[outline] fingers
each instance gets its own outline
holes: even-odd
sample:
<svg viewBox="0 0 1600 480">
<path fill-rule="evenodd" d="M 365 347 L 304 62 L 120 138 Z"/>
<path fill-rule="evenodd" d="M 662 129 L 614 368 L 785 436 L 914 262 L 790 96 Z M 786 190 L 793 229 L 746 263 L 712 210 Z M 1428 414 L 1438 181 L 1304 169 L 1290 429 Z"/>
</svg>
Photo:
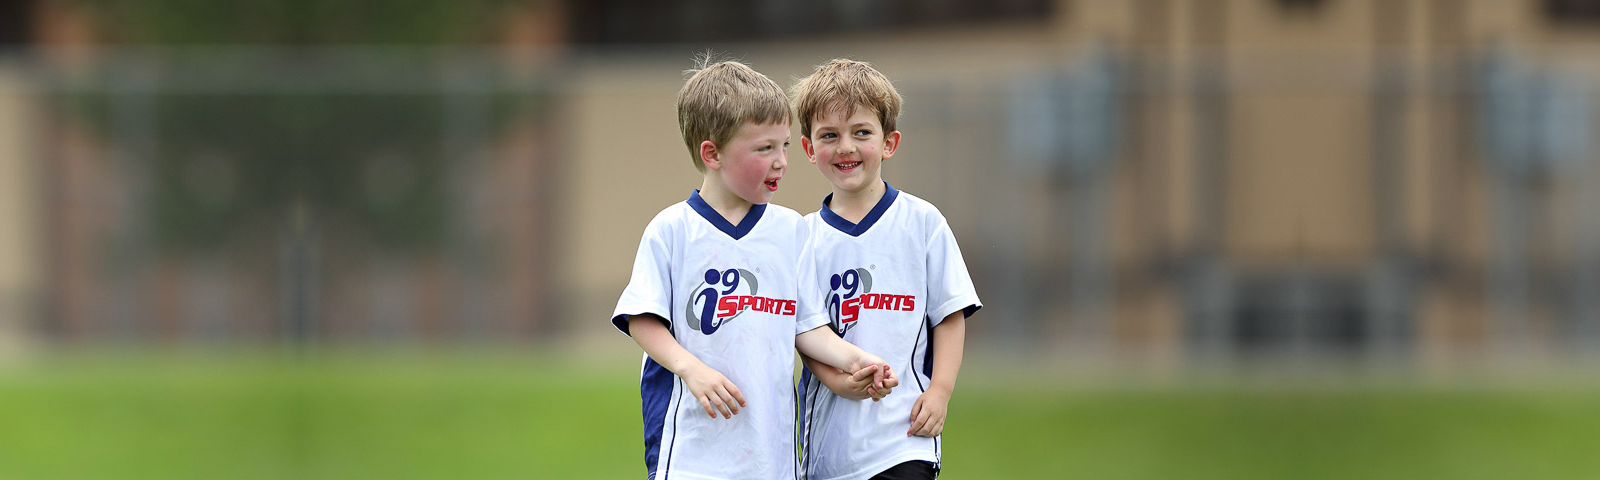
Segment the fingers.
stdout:
<svg viewBox="0 0 1600 480">
<path fill-rule="evenodd" d="M 923 424 L 923 428 L 919 429 L 916 435 L 923 436 L 932 436 L 932 433 L 936 427 L 943 419 L 934 418 L 938 416 L 930 414 Z"/>
<path fill-rule="evenodd" d="M 691 390 L 709 416 L 715 419 L 720 413 L 723 418 L 731 418 L 739 412 L 747 403 L 740 390 L 733 383 L 721 378 L 720 383 L 712 382 L 706 386 L 697 386 Z"/>
<path fill-rule="evenodd" d="M 850 377 L 850 385 L 854 391 L 864 391 L 871 394 L 873 378 L 878 370 L 878 366 L 874 365 L 870 365 L 860 369 Z"/>
<path fill-rule="evenodd" d="M 912 435 L 922 427 L 926 421 L 928 415 L 923 406 L 923 401 L 920 397 L 914 404 L 911 414 L 911 426 L 907 432 L 907 436 Z"/>
<path fill-rule="evenodd" d="M 878 365 L 870 365 L 859 369 L 848 378 L 848 388 L 854 392 L 863 393 L 870 397 L 873 390 L 872 385 L 873 377 L 878 369 Z"/>
<path fill-rule="evenodd" d="M 714 409 L 711 415 L 714 419 L 720 413 L 726 418 L 731 418 L 731 413 L 728 408 L 726 402 L 722 400 L 721 395 L 715 392 L 710 392 L 707 396 L 710 405 L 714 406 Z"/>
<path fill-rule="evenodd" d="M 714 402 L 725 418 L 730 418 L 739 412 L 739 404 L 731 393 L 723 385 L 718 385 L 714 390 L 716 402 Z"/>
<path fill-rule="evenodd" d="M 916 417 L 907 433 L 908 436 L 913 435 L 920 435 L 930 424 L 928 411 L 924 409 L 919 416 Z"/>
<path fill-rule="evenodd" d="M 717 416 L 716 412 L 711 403 L 708 399 L 708 395 L 697 395 L 696 397 L 700 402 L 703 408 L 708 414 L 708 416 L 714 418 Z"/>
<path fill-rule="evenodd" d="M 894 387 L 898 386 L 898 381 L 893 372 L 892 368 L 885 364 L 881 369 L 881 378 L 872 389 L 872 399 L 876 402 L 888 396 L 892 391 Z"/>
<path fill-rule="evenodd" d="M 736 400 L 739 407 L 746 407 L 746 401 L 741 392 L 737 387 L 730 382 L 726 386 L 727 390 L 731 395 L 734 400 Z"/>
<path fill-rule="evenodd" d="M 919 397 L 913 407 L 911 418 L 911 426 L 906 434 L 927 437 L 933 437 L 942 433 L 945 417 L 944 403 L 925 404 L 926 397 Z"/>
<path fill-rule="evenodd" d="M 875 377 L 880 369 L 878 365 L 869 365 L 856 371 L 855 373 L 851 375 L 850 380 L 853 384 L 861 384 Z"/>
</svg>

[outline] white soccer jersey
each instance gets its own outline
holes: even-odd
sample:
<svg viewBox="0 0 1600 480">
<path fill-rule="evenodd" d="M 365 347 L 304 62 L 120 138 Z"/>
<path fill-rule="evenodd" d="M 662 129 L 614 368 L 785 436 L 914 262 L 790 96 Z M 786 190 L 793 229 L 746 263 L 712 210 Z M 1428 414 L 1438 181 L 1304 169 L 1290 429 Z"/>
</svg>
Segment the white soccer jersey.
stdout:
<svg viewBox="0 0 1600 480">
<path fill-rule="evenodd" d="M 942 214 L 929 202 L 887 186 L 885 195 L 859 224 L 853 224 L 830 211 L 825 198 L 823 209 L 806 217 L 811 235 L 801 261 L 801 322 L 827 321 L 843 338 L 888 362 L 900 378 L 900 385 L 881 402 L 842 399 L 805 371 L 800 385 L 802 420 L 798 431 L 803 447 L 800 476 L 814 480 L 865 479 L 905 461 L 920 460 L 940 464 L 940 438 L 906 436 L 913 404 L 929 385 L 932 366 L 932 328 L 953 312 L 975 313 L 981 305 L 952 232 Z"/>
<path fill-rule="evenodd" d="M 793 381 L 795 335 L 823 324 L 815 322 L 807 327 L 797 324 L 797 260 L 805 232 L 804 220 L 795 211 L 776 205 L 754 205 L 739 225 L 732 225 L 700 198 L 697 189 L 687 200 L 664 209 L 646 226 L 628 284 L 611 318 L 614 325 L 627 334 L 628 316 L 650 313 L 668 320 L 675 339 L 702 362 L 726 376 L 742 393 L 748 404 L 733 419 L 710 418 L 679 378 L 645 354 L 640 379 L 648 477 L 661 480 L 714 478 L 729 479 L 794 478 L 797 460 L 794 442 L 795 396 Z"/>
</svg>

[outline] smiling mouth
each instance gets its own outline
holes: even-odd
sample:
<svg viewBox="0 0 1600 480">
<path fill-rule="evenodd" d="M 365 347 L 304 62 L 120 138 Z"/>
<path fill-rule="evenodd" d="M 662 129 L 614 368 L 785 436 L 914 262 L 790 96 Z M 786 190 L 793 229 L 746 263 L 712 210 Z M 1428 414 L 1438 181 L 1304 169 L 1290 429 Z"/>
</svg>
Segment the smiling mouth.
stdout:
<svg viewBox="0 0 1600 480">
<path fill-rule="evenodd" d="M 846 171 L 851 170 L 861 165 L 862 162 L 858 161 L 856 162 L 841 164 L 836 164 L 836 168 L 842 171 Z"/>
</svg>

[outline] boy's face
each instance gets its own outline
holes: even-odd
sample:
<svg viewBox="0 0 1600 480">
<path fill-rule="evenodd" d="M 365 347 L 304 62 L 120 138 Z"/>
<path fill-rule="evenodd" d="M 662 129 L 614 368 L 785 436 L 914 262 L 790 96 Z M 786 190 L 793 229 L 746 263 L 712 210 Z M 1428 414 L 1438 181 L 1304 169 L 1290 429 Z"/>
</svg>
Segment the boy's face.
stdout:
<svg viewBox="0 0 1600 480">
<path fill-rule="evenodd" d="M 753 204 L 764 204 L 770 202 L 786 169 L 787 163 L 786 152 L 789 145 L 790 127 L 788 121 L 769 124 L 744 124 L 721 149 L 708 141 L 702 144 L 702 151 L 709 147 L 714 151 L 710 154 L 716 159 L 715 166 L 708 162 L 708 167 L 718 170 L 724 186 L 732 193 Z"/>
<path fill-rule="evenodd" d="M 891 157 L 897 148 L 900 137 L 900 132 L 884 132 L 876 113 L 872 109 L 858 105 L 848 116 L 843 112 L 826 109 L 814 116 L 812 135 L 802 139 L 802 146 L 810 162 L 818 166 L 821 172 L 833 186 L 835 193 L 861 193 L 881 182 L 881 164 L 883 160 Z"/>
</svg>

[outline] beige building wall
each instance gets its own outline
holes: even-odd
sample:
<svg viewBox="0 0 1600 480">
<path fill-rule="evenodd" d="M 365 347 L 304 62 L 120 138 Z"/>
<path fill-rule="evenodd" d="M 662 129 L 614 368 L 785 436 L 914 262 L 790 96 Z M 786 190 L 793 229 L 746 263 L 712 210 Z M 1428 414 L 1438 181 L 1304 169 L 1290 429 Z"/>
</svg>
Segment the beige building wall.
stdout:
<svg viewBox="0 0 1600 480">
<path fill-rule="evenodd" d="M 15 71 L 0 63 L 0 357 L 23 344 L 26 325 L 37 309 L 37 299 L 41 283 L 39 258 L 42 254 L 38 219 L 39 177 L 30 159 L 35 158 L 33 138 L 36 130 L 28 120 L 35 117 L 26 81 Z"/>
</svg>

